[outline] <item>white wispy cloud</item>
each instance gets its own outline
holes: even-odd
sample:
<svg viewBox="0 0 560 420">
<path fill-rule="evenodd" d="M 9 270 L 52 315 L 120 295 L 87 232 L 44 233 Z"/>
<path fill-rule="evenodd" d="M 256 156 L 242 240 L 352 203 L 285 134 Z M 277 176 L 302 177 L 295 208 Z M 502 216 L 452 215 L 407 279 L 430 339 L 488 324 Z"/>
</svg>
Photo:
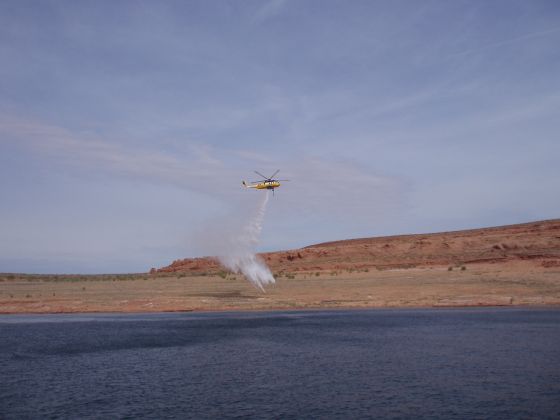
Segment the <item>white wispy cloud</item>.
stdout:
<svg viewBox="0 0 560 420">
<path fill-rule="evenodd" d="M 269 1 L 261 2 L 261 4 L 254 13 L 252 18 L 254 22 L 260 24 L 280 14 L 287 2 L 286 0 L 267 0 Z"/>
<path fill-rule="evenodd" d="M 401 189 L 401 181 L 395 178 L 384 176 L 348 160 L 320 158 L 316 156 L 302 155 L 278 161 L 275 156 L 268 156 L 257 150 L 231 150 L 190 142 L 187 153 L 176 155 L 159 151 L 111 142 L 87 133 L 76 133 L 64 128 L 40 122 L 4 116 L 0 118 L 0 142 L 17 142 L 30 152 L 77 171 L 94 169 L 98 173 L 140 178 L 150 182 L 170 184 L 189 190 L 223 198 L 239 194 L 241 177 L 252 176 L 253 170 L 270 171 L 281 168 L 281 178 L 290 178 L 290 182 L 285 186 L 284 208 L 301 208 L 309 214 L 342 211 L 362 215 L 370 210 L 383 211 L 388 203 L 394 204 Z M 364 204 L 364 196 L 377 196 L 369 207 Z"/>
<path fill-rule="evenodd" d="M 529 40 L 533 38 L 542 37 L 560 32 L 560 27 L 556 27 L 542 31 L 538 31 L 524 34 L 519 36 L 513 37 L 496 42 L 489 42 L 479 46 L 480 47 L 468 49 L 454 53 L 450 54 L 447 58 L 452 58 L 464 56 L 477 53 L 502 47 L 522 42 Z"/>
<path fill-rule="evenodd" d="M 77 170 L 85 168 L 94 168 L 98 171 L 108 171 L 122 175 L 140 177 L 151 181 L 171 183 L 177 186 L 198 191 L 211 186 L 213 174 L 223 172 L 223 165 L 218 159 L 211 157 L 203 148 L 193 144 L 190 155 L 179 157 L 156 150 L 140 149 L 128 147 L 100 139 L 88 133 L 75 133 L 65 128 L 40 122 L 3 116 L 0 120 L 1 142 L 17 142 L 32 152 L 61 165 L 73 167 Z"/>
</svg>

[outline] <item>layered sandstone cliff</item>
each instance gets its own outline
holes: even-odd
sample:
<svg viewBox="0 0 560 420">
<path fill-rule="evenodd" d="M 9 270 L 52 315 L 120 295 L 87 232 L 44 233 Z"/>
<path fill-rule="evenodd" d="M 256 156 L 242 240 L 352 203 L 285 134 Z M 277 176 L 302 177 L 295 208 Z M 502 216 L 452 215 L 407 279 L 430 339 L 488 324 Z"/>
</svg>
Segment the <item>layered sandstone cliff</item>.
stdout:
<svg viewBox="0 0 560 420">
<path fill-rule="evenodd" d="M 274 272 L 293 272 L 325 270 L 386 269 L 438 266 L 460 266 L 478 263 L 504 263 L 510 261 L 529 260 L 545 268 L 560 267 L 560 219 L 505 226 L 448 232 L 353 239 L 322 243 L 294 250 L 273 252 L 260 254 Z M 152 269 L 152 273 L 190 272 L 194 274 L 215 273 L 223 269 L 214 257 L 178 259 L 168 266 L 158 269 Z"/>
</svg>

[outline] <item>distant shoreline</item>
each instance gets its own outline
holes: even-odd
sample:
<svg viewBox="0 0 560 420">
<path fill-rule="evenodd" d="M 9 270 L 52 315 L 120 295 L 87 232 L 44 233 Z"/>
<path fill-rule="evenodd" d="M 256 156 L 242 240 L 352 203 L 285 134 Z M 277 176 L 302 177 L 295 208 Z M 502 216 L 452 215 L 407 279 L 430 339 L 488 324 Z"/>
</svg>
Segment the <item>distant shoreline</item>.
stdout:
<svg viewBox="0 0 560 420">
<path fill-rule="evenodd" d="M 167 267 L 140 274 L 64 275 L 42 275 L 0 274 L 0 313 L 128 313 L 293 310 L 351 308 L 407 308 L 498 307 L 560 305 L 560 219 L 516 225 L 432 234 L 358 239 L 325 243 L 296 250 L 260 254 L 276 278 L 276 283 L 266 287 L 265 294 L 258 290 L 240 274 L 228 272 L 213 258 L 205 258 L 177 260 Z"/>
<path fill-rule="evenodd" d="M 72 315 L 138 315 L 207 314 L 252 314 L 278 313 L 340 312 L 370 310 L 374 311 L 411 310 L 427 310 L 432 309 L 437 311 L 442 310 L 497 309 L 495 310 L 507 309 L 560 310 L 560 304 L 545 304 L 541 305 L 527 304 L 520 305 L 482 305 L 460 306 L 405 306 L 383 307 L 318 307 L 296 308 L 289 309 L 283 308 L 257 309 L 233 309 L 193 310 L 189 309 L 185 310 L 138 312 L 130 311 L 132 312 L 115 311 L 111 312 L 103 311 L 75 312 L 12 312 L 0 312 L 0 316 L 31 316 Z"/>
<path fill-rule="evenodd" d="M 222 275 L 184 276 L 180 274 L 125 276 L 72 276 L 55 279 L 48 277 L 18 275 L 12 278 L 0 278 L 0 314 L 25 314 L 134 313 L 196 313 L 242 311 L 328 310 L 345 309 L 465 308 L 480 307 L 543 307 L 560 305 L 560 272 L 556 267 L 545 268 L 530 261 L 513 261 L 506 264 L 485 264 L 469 265 L 466 270 L 450 271 L 445 267 L 414 268 L 397 270 L 308 273 L 296 273 L 278 277 L 277 283 L 267 288 L 265 293 L 260 292 L 241 276 L 233 274 Z"/>
</svg>

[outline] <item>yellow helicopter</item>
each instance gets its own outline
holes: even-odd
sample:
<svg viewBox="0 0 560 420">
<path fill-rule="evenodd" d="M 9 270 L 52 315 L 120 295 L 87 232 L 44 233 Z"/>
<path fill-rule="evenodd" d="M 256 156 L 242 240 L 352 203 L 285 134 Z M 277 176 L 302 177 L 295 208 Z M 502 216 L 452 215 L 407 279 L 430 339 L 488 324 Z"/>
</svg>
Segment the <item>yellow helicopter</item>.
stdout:
<svg viewBox="0 0 560 420">
<path fill-rule="evenodd" d="M 273 177 L 279 172 L 279 168 L 274 174 L 269 177 L 263 175 L 257 171 L 253 171 L 264 179 L 264 181 L 253 181 L 248 184 L 244 181 L 242 181 L 243 186 L 247 188 L 252 188 L 260 190 L 265 189 L 272 190 L 274 196 L 274 189 L 281 186 L 280 181 L 284 182 L 290 180 L 283 180 L 273 179 Z"/>
</svg>

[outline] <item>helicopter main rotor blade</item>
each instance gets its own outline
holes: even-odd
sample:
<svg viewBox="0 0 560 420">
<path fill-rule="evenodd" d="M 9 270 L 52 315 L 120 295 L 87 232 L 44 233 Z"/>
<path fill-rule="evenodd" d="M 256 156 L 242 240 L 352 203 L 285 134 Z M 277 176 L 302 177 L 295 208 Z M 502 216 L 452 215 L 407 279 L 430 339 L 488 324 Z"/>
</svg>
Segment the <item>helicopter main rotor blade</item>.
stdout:
<svg viewBox="0 0 560 420">
<path fill-rule="evenodd" d="M 268 178 L 257 171 L 254 171 L 255 173 L 262 177 L 266 180 L 270 179 Z"/>
<path fill-rule="evenodd" d="M 268 179 L 271 179 L 278 173 L 280 169 L 279 169 L 275 172 L 273 172 L 275 173 L 271 175 Z"/>
</svg>

